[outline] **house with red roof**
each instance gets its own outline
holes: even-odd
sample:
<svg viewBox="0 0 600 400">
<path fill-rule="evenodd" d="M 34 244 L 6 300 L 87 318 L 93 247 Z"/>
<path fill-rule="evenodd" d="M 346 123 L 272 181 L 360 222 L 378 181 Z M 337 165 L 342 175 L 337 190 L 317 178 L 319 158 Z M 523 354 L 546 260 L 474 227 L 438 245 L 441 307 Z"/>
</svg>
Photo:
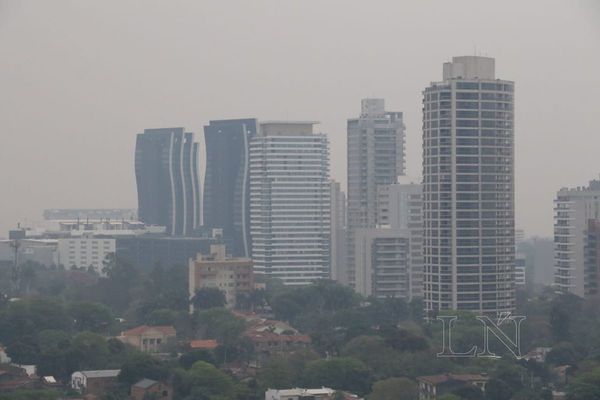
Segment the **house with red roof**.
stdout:
<svg viewBox="0 0 600 400">
<path fill-rule="evenodd" d="M 163 346 L 167 343 L 175 340 L 177 334 L 173 326 L 152 326 L 142 325 L 122 332 L 118 339 L 124 343 L 132 345 L 142 352 L 152 353 L 156 353 L 160 352 Z"/>
</svg>

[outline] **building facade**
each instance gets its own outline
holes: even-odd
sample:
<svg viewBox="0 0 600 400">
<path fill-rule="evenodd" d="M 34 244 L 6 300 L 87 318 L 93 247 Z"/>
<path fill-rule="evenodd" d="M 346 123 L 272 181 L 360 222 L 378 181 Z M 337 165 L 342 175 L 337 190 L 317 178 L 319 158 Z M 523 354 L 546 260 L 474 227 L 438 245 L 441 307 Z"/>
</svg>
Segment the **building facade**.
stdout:
<svg viewBox="0 0 600 400">
<path fill-rule="evenodd" d="M 331 279 L 343 284 L 348 284 L 347 273 L 347 267 L 346 263 L 347 257 L 346 215 L 346 200 L 345 193 L 341 190 L 339 181 L 330 180 L 330 196 L 331 206 L 330 210 L 331 224 L 331 254 L 330 258 L 331 274 Z"/>
<path fill-rule="evenodd" d="M 164 346 L 170 344 L 175 344 L 176 332 L 172 326 L 152 326 L 142 325 L 123 332 L 116 338 L 119 340 L 136 348 L 137 350 L 148 353 L 158 353 L 164 350 Z"/>
<path fill-rule="evenodd" d="M 598 292 L 598 275 L 600 258 L 598 250 L 598 243 L 600 220 L 600 180 L 592 180 L 587 187 L 579 187 L 572 189 L 564 188 L 558 191 L 555 202 L 554 247 L 554 264 L 555 268 L 554 283 L 559 290 L 572 293 L 581 297 L 597 296 Z"/>
<path fill-rule="evenodd" d="M 259 124 L 259 132 L 250 144 L 250 220 L 252 243 L 252 254 L 255 272 L 280 279 L 287 285 L 304 285 L 330 276 L 330 199 L 329 176 L 329 147 L 326 135 L 313 133 L 314 122 L 264 122 Z"/>
<path fill-rule="evenodd" d="M 354 257 L 356 268 L 355 272 L 354 287 L 356 292 L 366 297 L 373 296 L 379 298 L 386 298 L 391 297 L 409 300 L 411 296 L 410 287 L 410 270 L 411 266 L 410 259 L 410 231 L 402 229 L 380 228 L 356 229 L 355 234 Z"/>
<path fill-rule="evenodd" d="M 377 219 L 379 228 L 388 227 L 394 229 L 408 230 L 410 234 L 410 265 L 407 272 L 407 280 L 406 285 L 408 289 L 406 296 L 408 300 L 423 296 L 423 232 L 422 209 L 422 188 L 420 184 L 411 181 L 405 177 L 399 177 L 399 183 L 388 185 L 382 185 L 378 186 L 377 209 Z"/>
<path fill-rule="evenodd" d="M 514 82 L 496 79 L 494 58 L 467 56 L 454 57 L 452 61 L 444 64 L 442 81 L 433 83 L 423 91 L 423 177 L 424 231 L 424 295 L 426 311 L 432 315 L 437 310 L 466 310 L 491 314 L 515 309 L 514 174 Z"/>
<path fill-rule="evenodd" d="M 247 258 L 238 258 L 227 256 L 224 244 L 216 244 L 210 246 L 210 252 L 204 255 L 199 253 L 196 259 L 191 259 L 189 263 L 189 297 L 191 301 L 199 289 L 204 288 L 216 288 L 224 293 L 228 307 L 233 308 L 236 304 L 237 297 L 241 294 L 250 294 L 254 288 L 254 283 L 253 264 L 251 259 Z M 193 306 L 191 310 L 193 313 Z"/>
<path fill-rule="evenodd" d="M 166 269 L 175 266 L 186 267 L 190 259 L 194 259 L 198 253 L 206 254 L 209 252 L 211 244 L 214 244 L 219 240 L 213 237 L 176 237 L 168 236 L 147 234 L 149 235 L 142 235 L 116 238 L 116 261 L 128 263 L 137 268 L 149 270 L 159 265 Z"/>
<path fill-rule="evenodd" d="M 135 168 L 138 197 L 138 212 L 140 220 L 148 225 L 166 226 L 168 235 L 189 235 L 200 226 L 200 183 L 198 177 L 198 144 L 194 142 L 193 133 L 184 131 L 184 128 L 162 128 L 158 129 L 147 129 L 141 134 L 137 135 L 135 155 Z"/>
<path fill-rule="evenodd" d="M 386 112 L 384 99 L 363 99 L 361 103 L 361 113 L 359 117 L 347 120 L 347 184 L 348 258 L 347 262 L 348 268 L 347 278 L 349 286 L 354 287 L 354 230 L 376 227 L 376 202 L 378 185 L 395 183 L 399 175 L 405 175 L 405 129 L 402 112 Z"/>
<path fill-rule="evenodd" d="M 111 237 L 99 237 L 91 236 L 87 237 L 75 237 L 58 239 L 58 244 L 59 264 L 68 269 L 73 267 L 82 268 L 91 268 L 99 274 L 103 274 L 103 262 L 108 255 L 116 253 L 116 239 Z"/>
<path fill-rule="evenodd" d="M 206 227 L 223 229 L 223 234 L 231 243 L 231 251 L 234 256 L 243 257 L 250 257 L 251 249 L 249 215 L 249 143 L 257 132 L 258 124 L 256 119 L 212 120 L 208 125 L 204 127 L 204 132 L 206 148 L 206 168 L 204 184 L 203 222 Z"/>
</svg>

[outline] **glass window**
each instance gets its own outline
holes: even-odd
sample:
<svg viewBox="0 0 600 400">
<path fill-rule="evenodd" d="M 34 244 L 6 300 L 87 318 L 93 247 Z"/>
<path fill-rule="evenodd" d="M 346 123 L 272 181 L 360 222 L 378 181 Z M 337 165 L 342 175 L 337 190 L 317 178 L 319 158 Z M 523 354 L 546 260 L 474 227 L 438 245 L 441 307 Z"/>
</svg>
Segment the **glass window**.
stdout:
<svg viewBox="0 0 600 400">
<path fill-rule="evenodd" d="M 477 90 L 479 87 L 478 83 L 476 82 L 457 82 L 456 84 L 456 88 L 459 89 Z"/>
</svg>

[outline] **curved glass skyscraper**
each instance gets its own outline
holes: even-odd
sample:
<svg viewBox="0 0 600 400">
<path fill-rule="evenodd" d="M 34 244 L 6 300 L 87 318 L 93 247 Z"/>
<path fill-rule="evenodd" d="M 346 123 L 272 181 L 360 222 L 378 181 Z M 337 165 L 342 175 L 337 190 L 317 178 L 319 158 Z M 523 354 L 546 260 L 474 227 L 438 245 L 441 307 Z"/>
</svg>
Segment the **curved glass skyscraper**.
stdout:
<svg viewBox="0 0 600 400">
<path fill-rule="evenodd" d="M 135 167 L 138 197 L 138 218 L 146 224 L 166 226 L 168 235 L 188 235 L 198 228 L 200 223 L 200 185 L 198 177 L 198 144 L 194 142 L 193 133 L 184 131 L 184 128 L 162 128 L 158 129 L 147 129 L 141 134 L 137 134 L 135 158 Z"/>
<path fill-rule="evenodd" d="M 514 189 L 514 82 L 495 79 L 494 58 L 467 56 L 453 58 L 452 62 L 444 64 L 443 81 L 433 83 L 423 91 L 423 180 L 424 232 L 424 297 L 426 309 L 431 316 L 437 310 L 466 310 L 489 314 L 515 309 Z"/>
<path fill-rule="evenodd" d="M 204 127 L 206 150 L 206 168 L 204 190 L 204 225 L 211 228 L 223 228 L 223 236 L 231 245 L 231 251 L 234 256 L 243 257 L 250 257 L 251 251 L 249 205 L 249 145 L 250 141 L 257 131 L 257 119 L 211 120 L 209 124 Z"/>
</svg>

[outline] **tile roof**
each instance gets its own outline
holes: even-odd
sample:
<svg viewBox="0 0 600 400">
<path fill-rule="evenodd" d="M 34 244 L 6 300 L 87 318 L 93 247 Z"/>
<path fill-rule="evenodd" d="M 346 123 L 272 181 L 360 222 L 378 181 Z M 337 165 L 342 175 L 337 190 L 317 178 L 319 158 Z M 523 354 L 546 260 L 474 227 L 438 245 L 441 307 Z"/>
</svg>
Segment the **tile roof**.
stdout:
<svg viewBox="0 0 600 400">
<path fill-rule="evenodd" d="M 191 349 L 214 349 L 218 347 L 218 343 L 216 340 L 212 339 L 207 339 L 205 340 L 191 340 L 189 344 Z"/>
<path fill-rule="evenodd" d="M 158 331 L 166 336 L 172 335 L 176 335 L 176 332 L 173 326 L 151 326 L 143 325 L 128 330 L 121 333 L 124 336 L 137 336 L 142 335 L 149 331 Z"/>
</svg>

